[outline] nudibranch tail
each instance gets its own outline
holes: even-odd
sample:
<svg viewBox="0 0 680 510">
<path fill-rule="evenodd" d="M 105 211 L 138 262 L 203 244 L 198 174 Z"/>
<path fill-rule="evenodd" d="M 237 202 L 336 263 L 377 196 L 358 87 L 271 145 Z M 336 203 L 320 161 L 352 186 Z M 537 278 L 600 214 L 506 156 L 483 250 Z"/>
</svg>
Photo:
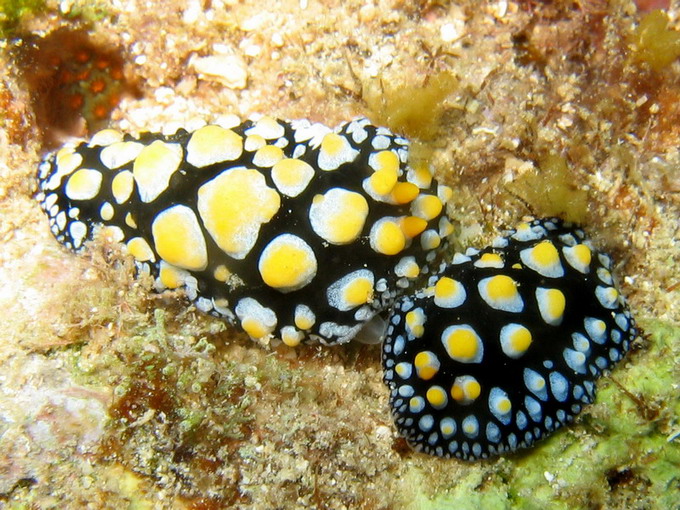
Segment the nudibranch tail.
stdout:
<svg viewBox="0 0 680 510">
<path fill-rule="evenodd" d="M 595 397 L 595 381 L 622 358 L 637 335 L 635 324 L 612 278 L 610 257 L 597 251 L 581 229 L 554 218 L 523 223 L 481 251 L 470 249 L 465 255 L 457 254 L 450 265 L 442 265 L 440 272 L 430 278 L 428 287 L 397 300 L 383 345 L 384 380 L 390 390 L 390 404 L 398 430 L 416 450 L 439 456 L 474 460 L 526 448 L 569 422 Z"/>
<path fill-rule="evenodd" d="M 434 181 L 430 169 L 409 166 L 407 141 L 384 128 L 373 126 L 365 118 L 352 121 L 333 129 L 306 121 L 287 122 L 266 117 L 233 125 L 209 125 L 192 132 L 181 130 L 170 136 L 154 133 L 134 137 L 109 129 L 97 133 L 90 141 L 67 147 L 47 156 L 39 166 L 39 200 L 57 240 L 77 252 L 99 227 L 124 244 L 141 269 L 155 276 L 157 290 L 184 288 L 199 310 L 230 320 L 256 339 L 278 338 L 292 346 L 311 339 L 330 344 L 348 342 L 375 314 L 383 311 L 421 276 L 429 275 L 453 230 L 443 207 L 452 190 Z"/>
</svg>

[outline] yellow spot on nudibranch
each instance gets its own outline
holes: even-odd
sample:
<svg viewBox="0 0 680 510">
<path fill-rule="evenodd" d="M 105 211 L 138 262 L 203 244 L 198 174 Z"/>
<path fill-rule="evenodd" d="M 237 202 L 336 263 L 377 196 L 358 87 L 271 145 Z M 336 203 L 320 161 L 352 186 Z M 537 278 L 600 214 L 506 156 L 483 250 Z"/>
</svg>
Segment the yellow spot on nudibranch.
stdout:
<svg viewBox="0 0 680 510">
<path fill-rule="evenodd" d="M 427 221 L 417 217 L 413 216 L 408 216 L 400 219 L 400 226 L 404 234 L 407 238 L 411 239 L 417 236 L 423 232 L 427 227 Z"/>
<path fill-rule="evenodd" d="M 156 250 L 160 257 L 170 264 L 189 270 L 198 271 L 204 270 L 208 263 L 206 244 L 196 216 L 192 209 L 183 205 L 175 205 L 163 211 L 156 216 L 152 225 L 152 234 Z"/>
<path fill-rule="evenodd" d="M 448 354 L 451 359 L 464 363 L 477 363 L 481 362 L 484 350 L 482 340 L 470 326 L 464 325 L 455 325 L 446 327 L 441 336 L 442 343 Z"/>
<path fill-rule="evenodd" d="M 141 237 L 134 237 L 127 242 L 127 248 L 129 253 L 137 260 L 141 262 L 150 261 L 156 260 L 153 252 L 147 241 Z"/>
<path fill-rule="evenodd" d="M 305 190 L 315 173 L 313 168 L 307 163 L 299 159 L 285 158 L 275 164 L 272 169 L 271 174 L 273 181 L 280 192 L 285 195 L 291 197 L 296 197 Z"/>
<path fill-rule="evenodd" d="M 408 312 L 405 317 L 407 331 L 411 333 L 414 337 L 419 338 L 423 336 L 424 332 L 425 315 L 422 308 L 417 308 Z"/>
<path fill-rule="evenodd" d="M 344 288 L 344 298 L 347 303 L 353 307 L 359 306 L 368 302 L 372 299 L 373 291 L 373 282 L 366 278 L 356 278 Z"/>
<path fill-rule="evenodd" d="M 438 359 L 434 353 L 430 351 L 421 351 L 415 356 L 414 363 L 418 377 L 424 380 L 430 380 L 439 371 L 440 363 Z"/>
<path fill-rule="evenodd" d="M 229 279 L 232 273 L 225 265 L 222 264 L 217 266 L 214 270 L 213 274 L 214 278 L 218 281 L 225 282 Z"/>
<path fill-rule="evenodd" d="M 291 234 L 281 234 L 272 240 L 264 249 L 260 257 L 258 268 L 264 282 L 269 286 L 284 292 L 296 290 L 310 283 L 316 274 L 317 268 L 317 260 L 311 247 L 302 239 Z"/>
<path fill-rule="evenodd" d="M 448 400 L 446 392 L 442 387 L 438 386 L 433 386 L 428 389 L 426 393 L 426 397 L 429 403 L 436 409 L 441 409 L 446 406 Z"/>
<path fill-rule="evenodd" d="M 232 161 L 238 159 L 241 155 L 243 151 L 243 138 L 230 129 L 226 129 L 216 125 L 208 125 L 199 129 L 192 134 L 187 146 L 187 162 L 192 165 L 200 168 L 224 161 Z"/>
<path fill-rule="evenodd" d="M 473 376 L 460 376 L 455 379 L 450 392 L 453 399 L 462 404 L 468 404 L 477 399 L 481 392 L 481 387 L 478 381 Z"/>
<path fill-rule="evenodd" d="M 280 196 L 276 191 L 267 186 L 263 175 L 256 170 L 238 167 L 226 170 L 199 188 L 198 193 L 198 210 L 205 227 L 219 247 L 229 255 L 240 260 L 245 258 L 257 241 L 261 225 L 268 222 L 278 212 L 280 205 Z"/>
<path fill-rule="evenodd" d="M 392 198 L 396 204 L 400 204 L 399 205 L 408 203 L 414 200 L 419 195 L 420 191 L 418 187 L 414 184 L 409 182 L 397 182 L 392 190 Z"/>
<path fill-rule="evenodd" d="M 561 324 L 566 304 L 566 299 L 564 295 L 559 289 L 549 288 L 539 288 L 536 289 L 536 297 L 539 307 L 540 314 L 546 323 L 555 326 Z"/>
<path fill-rule="evenodd" d="M 81 168 L 73 173 L 68 179 L 65 190 L 67 196 L 72 200 L 90 200 L 96 197 L 99 192 L 103 176 L 100 171 L 86 168 Z"/>
<path fill-rule="evenodd" d="M 252 159 L 254 165 L 267 168 L 273 167 L 273 166 L 284 158 L 284 154 L 281 148 L 273 145 L 265 145 L 257 150 Z"/>
<path fill-rule="evenodd" d="M 128 200 L 132 193 L 134 185 L 134 179 L 132 174 L 129 170 L 125 170 L 118 173 L 113 179 L 111 183 L 111 187 L 114 198 L 118 204 L 122 204 Z"/>
<path fill-rule="evenodd" d="M 431 195 L 420 195 L 412 202 L 411 211 L 413 215 L 428 221 L 434 218 L 440 214 L 443 208 L 443 205 L 441 201 L 438 197 Z"/>
<path fill-rule="evenodd" d="M 146 203 L 152 202 L 166 189 L 173 174 L 177 171 L 182 160 L 183 152 L 181 145 L 174 143 L 167 143 L 157 140 L 143 148 L 133 163 L 133 175 L 138 187 L 141 200 Z"/>
<path fill-rule="evenodd" d="M 369 237 L 371 248 L 378 253 L 386 255 L 393 255 L 397 254 L 403 250 L 406 244 L 406 239 L 399 225 L 395 219 L 391 218 L 382 218 L 375 223 L 371 229 Z"/>
<path fill-rule="evenodd" d="M 314 232 L 327 242 L 338 245 L 348 244 L 356 240 L 362 232 L 369 209 L 367 201 L 361 194 L 341 188 L 332 188 L 323 195 L 316 195 L 313 199 L 309 212 L 310 221 Z"/>
</svg>

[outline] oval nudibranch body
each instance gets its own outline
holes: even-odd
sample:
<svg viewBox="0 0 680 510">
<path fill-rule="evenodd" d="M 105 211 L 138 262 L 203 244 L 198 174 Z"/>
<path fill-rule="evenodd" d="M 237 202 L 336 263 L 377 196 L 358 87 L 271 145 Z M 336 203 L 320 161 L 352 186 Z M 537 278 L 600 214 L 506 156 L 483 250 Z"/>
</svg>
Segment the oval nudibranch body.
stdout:
<svg viewBox="0 0 680 510">
<path fill-rule="evenodd" d="M 625 302 L 612 280 L 610 257 L 594 249 L 582 230 L 554 218 L 521 224 L 482 251 L 471 249 L 464 255 L 457 254 L 450 265 L 442 265 L 439 274 L 430 277 L 429 287 L 397 300 L 383 345 L 384 380 L 390 390 L 390 405 L 398 430 L 416 450 L 439 456 L 472 460 L 485 458 L 527 447 L 569 422 L 595 397 L 595 381 L 624 356 L 638 332 Z"/>
<path fill-rule="evenodd" d="M 141 269 L 155 276 L 157 290 L 182 287 L 200 310 L 228 319 L 256 339 L 280 338 L 289 346 L 311 339 L 330 344 L 348 342 L 369 319 L 386 308 L 421 275 L 428 275 L 453 228 L 444 214 L 444 203 L 452 191 L 434 181 L 429 170 L 408 165 L 408 141 L 383 128 L 372 126 L 367 119 L 354 120 L 333 129 L 306 121 L 287 122 L 265 117 L 235 125 L 209 125 L 192 132 L 180 130 L 173 135 L 146 133 L 137 138 L 108 129 L 98 133 L 87 143 L 66 147 L 46 157 L 39 167 L 39 200 L 57 240 L 77 252 L 100 224 L 126 245 Z"/>
</svg>

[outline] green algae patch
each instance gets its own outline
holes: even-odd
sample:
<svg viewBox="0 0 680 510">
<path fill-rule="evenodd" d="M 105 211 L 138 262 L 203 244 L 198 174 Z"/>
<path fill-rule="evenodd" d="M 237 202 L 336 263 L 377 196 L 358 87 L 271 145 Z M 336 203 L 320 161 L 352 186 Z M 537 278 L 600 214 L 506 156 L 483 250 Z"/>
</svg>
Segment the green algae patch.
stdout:
<svg viewBox="0 0 680 510">
<path fill-rule="evenodd" d="M 569 168 L 565 159 L 557 154 L 548 154 L 539 161 L 538 168 L 534 167 L 523 173 L 513 181 L 506 184 L 506 189 L 523 200 L 529 206 L 533 213 L 539 216 L 555 216 L 578 223 L 584 223 L 587 217 L 588 205 L 588 193 L 575 182 L 574 173 Z"/>
<path fill-rule="evenodd" d="M 378 83 L 371 81 L 364 84 L 362 95 L 370 110 L 369 118 L 377 125 L 386 125 L 393 131 L 402 134 L 407 137 L 423 140 L 430 140 L 436 136 L 444 106 L 444 100 L 458 88 L 459 83 L 457 78 L 450 72 L 441 72 L 427 78 L 424 83 L 419 85 L 399 83 L 393 84 L 389 81 Z"/>
<path fill-rule="evenodd" d="M 38 14 L 45 9 L 45 0 L 6 0 L 0 3 L 0 38 L 6 37 L 12 34 L 22 19 L 22 18 Z"/>
<path fill-rule="evenodd" d="M 667 67 L 680 56 L 680 32 L 668 28 L 669 19 L 667 14 L 661 10 L 654 10 L 642 18 L 638 27 L 631 38 L 634 48 L 632 56 L 635 61 L 646 63 L 655 71 L 659 71 Z"/>
</svg>

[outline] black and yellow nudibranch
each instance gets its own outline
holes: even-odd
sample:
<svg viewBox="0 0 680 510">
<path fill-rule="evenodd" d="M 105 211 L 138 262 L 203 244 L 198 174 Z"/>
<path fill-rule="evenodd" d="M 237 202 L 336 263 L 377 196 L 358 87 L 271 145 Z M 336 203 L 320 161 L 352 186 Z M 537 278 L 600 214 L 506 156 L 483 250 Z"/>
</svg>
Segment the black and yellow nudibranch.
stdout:
<svg viewBox="0 0 680 510">
<path fill-rule="evenodd" d="M 623 357 L 637 334 L 635 324 L 612 278 L 610 257 L 596 251 L 581 229 L 552 218 L 521 224 L 482 251 L 471 249 L 464 255 L 457 254 L 450 265 L 443 264 L 438 274 L 430 277 L 428 288 L 397 300 L 383 345 L 384 379 L 390 390 L 390 404 L 398 430 L 415 449 L 434 455 L 472 460 L 485 458 L 527 447 L 569 422 L 595 397 L 595 380 Z"/>
<path fill-rule="evenodd" d="M 623 357 L 638 331 L 612 278 L 610 257 L 596 251 L 581 229 L 554 219 L 525 222 L 485 249 L 455 255 L 451 263 L 439 263 L 453 229 L 444 208 L 453 191 L 435 181 L 429 169 L 409 165 L 407 140 L 361 118 L 332 129 L 305 121 L 286 122 L 262 116 L 259 120 L 201 127 L 193 133 L 181 130 L 172 135 L 146 133 L 137 138 L 111 130 L 100 131 L 88 142 L 68 146 L 45 158 L 38 169 L 39 200 L 57 240 L 76 252 L 100 228 L 125 245 L 141 270 L 154 276 L 157 290 L 183 288 L 199 310 L 230 320 L 256 340 L 280 339 L 291 347 L 308 340 L 331 344 L 348 342 L 371 320 L 387 335 L 383 343 L 384 380 L 390 389 L 390 403 L 397 427 L 413 447 L 428 454 L 474 460 L 525 448 L 572 420 L 595 396 L 595 380 Z M 428 286 L 416 293 L 412 288 L 418 280 L 427 280 Z"/>
<path fill-rule="evenodd" d="M 158 290 L 183 287 L 198 309 L 230 320 L 256 339 L 279 338 L 292 347 L 308 339 L 330 344 L 350 341 L 365 323 L 384 310 L 418 278 L 429 274 L 453 229 L 443 210 L 452 190 L 434 181 L 430 170 L 408 164 L 408 141 L 383 128 L 370 125 L 367 119 L 354 120 L 333 129 L 306 121 L 285 122 L 262 116 L 259 120 L 206 126 L 192 132 L 181 130 L 170 136 L 145 132 L 138 139 L 109 129 L 99 132 L 87 143 L 66 147 L 46 157 L 39 167 L 39 202 L 49 217 L 52 232 L 63 245 L 78 252 L 98 228 L 104 228 L 134 256 L 140 269 L 154 275 Z"/>
</svg>

